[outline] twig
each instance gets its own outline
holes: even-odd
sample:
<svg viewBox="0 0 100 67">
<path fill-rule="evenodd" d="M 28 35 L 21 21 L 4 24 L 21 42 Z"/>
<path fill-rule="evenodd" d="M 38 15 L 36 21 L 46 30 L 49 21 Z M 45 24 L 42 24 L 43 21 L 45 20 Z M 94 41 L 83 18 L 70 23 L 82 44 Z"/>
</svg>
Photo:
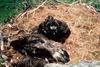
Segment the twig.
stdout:
<svg viewBox="0 0 100 67">
<path fill-rule="evenodd" d="M 0 45 L 1 43 L 0 47 L 1 45 L 1 50 L 4 50 L 4 47 L 3 36 L 2 32 L 0 32 Z"/>
<path fill-rule="evenodd" d="M 45 0 L 43 3 L 33 10 L 29 12 L 34 12 L 35 11 L 45 4 L 47 1 L 48 0 Z"/>
<path fill-rule="evenodd" d="M 43 3 L 33 10 L 29 11 L 30 13 L 35 11 L 45 4 L 47 1 L 48 0 L 45 0 Z M 25 11 L 23 12 L 17 16 L 16 21 L 18 18 L 19 17 L 23 15 L 27 13 Z"/>
</svg>

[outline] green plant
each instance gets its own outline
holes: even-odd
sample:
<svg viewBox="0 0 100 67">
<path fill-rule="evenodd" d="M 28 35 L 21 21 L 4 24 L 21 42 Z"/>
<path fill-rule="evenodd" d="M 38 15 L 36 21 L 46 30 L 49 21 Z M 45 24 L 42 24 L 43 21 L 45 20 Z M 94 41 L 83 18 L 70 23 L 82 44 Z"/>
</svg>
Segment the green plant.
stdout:
<svg viewBox="0 0 100 67">
<path fill-rule="evenodd" d="M 0 0 L 0 23 L 3 22 L 4 22 L 4 23 L 8 21 L 16 14 L 18 14 L 19 10 L 22 10 L 19 8 L 22 8 L 22 4 L 21 3 L 20 4 L 21 0 Z"/>
<path fill-rule="evenodd" d="M 55 0 L 61 3 L 71 3 L 77 1 L 75 0 Z"/>
<path fill-rule="evenodd" d="M 96 7 L 94 8 L 98 11 L 100 11 L 100 0 L 79 0 L 83 3 L 85 3 L 94 7 Z M 71 3 L 76 1 L 80 1 L 78 0 L 56 0 L 57 2 L 64 3 Z"/>
<path fill-rule="evenodd" d="M 100 0 L 82 0 L 82 2 L 87 3 L 87 4 L 92 6 L 96 8 L 97 11 L 100 11 Z"/>
<path fill-rule="evenodd" d="M 0 55 L 0 67 L 2 67 L 1 63 L 5 62 L 4 61 L 1 57 Z"/>
</svg>

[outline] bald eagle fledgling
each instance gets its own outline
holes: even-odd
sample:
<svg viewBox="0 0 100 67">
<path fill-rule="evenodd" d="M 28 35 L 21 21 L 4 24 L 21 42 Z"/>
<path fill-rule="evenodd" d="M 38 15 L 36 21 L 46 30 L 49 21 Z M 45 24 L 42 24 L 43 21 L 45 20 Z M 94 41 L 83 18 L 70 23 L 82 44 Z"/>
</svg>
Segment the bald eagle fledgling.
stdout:
<svg viewBox="0 0 100 67">
<path fill-rule="evenodd" d="M 27 57 L 29 57 L 27 58 L 29 59 L 25 58 L 22 60 L 20 60 L 22 61 L 16 64 L 12 64 L 16 66 L 17 64 L 17 67 L 21 67 L 19 66 L 29 62 L 29 64 L 34 65 L 34 64 L 36 61 L 40 61 L 41 58 L 43 62 L 39 64 L 44 64 L 44 60 L 46 62 L 53 63 L 51 62 L 65 63 L 69 61 L 69 54 L 63 49 L 62 49 L 61 45 L 62 47 L 61 43 L 56 42 L 51 40 L 49 40 L 41 35 L 35 34 L 36 35 L 32 34 L 31 35 L 27 35 L 14 40 L 10 43 L 10 47 L 11 45 L 15 51 L 16 50 L 22 54 L 23 55 Z M 30 67 L 32 66 L 27 66 Z M 32 59 L 33 57 L 33 61 Z M 39 65 L 38 63 L 37 65 Z"/>
</svg>

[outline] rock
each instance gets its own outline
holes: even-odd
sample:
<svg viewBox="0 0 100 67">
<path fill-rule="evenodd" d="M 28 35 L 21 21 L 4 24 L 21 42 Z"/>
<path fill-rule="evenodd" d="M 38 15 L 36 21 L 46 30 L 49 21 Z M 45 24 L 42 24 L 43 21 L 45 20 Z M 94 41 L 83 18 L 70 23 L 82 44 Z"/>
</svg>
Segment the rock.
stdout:
<svg viewBox="0 0 100 67">
<path fill-rule="evenodd" d="M 44 66 L 45 67 L 100 67 L 100 61 L 81 61 L 81 62 L 74 64 L 63 64 L 53 63 L 49 63 Z"/>
</svg>

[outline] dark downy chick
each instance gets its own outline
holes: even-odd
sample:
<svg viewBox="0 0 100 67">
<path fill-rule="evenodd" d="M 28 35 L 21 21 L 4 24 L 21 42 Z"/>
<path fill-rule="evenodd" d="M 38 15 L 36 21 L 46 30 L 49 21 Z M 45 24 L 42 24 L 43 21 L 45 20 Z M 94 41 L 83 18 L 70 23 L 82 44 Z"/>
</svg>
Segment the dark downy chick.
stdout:
<svg viewBox="0 0 100 67">
<path fill-rule="evenodd" d="M 58 42 L 64 43 L 66 39 L 67 38 L 68 38 L 71 33 L 71 32 L 68 26 L 65 22 L 55 19 L 51 16 L 48 16 L 45 20 L 45 21 L 40 24 L 38 28 L 37 27 L 37 33 L 42 34 L 47 37 L 47 38 L 55 41 Z M 33 33 L 36 32 L 36 30 L 34 31 L 33 29 Z"/>
</svg>

